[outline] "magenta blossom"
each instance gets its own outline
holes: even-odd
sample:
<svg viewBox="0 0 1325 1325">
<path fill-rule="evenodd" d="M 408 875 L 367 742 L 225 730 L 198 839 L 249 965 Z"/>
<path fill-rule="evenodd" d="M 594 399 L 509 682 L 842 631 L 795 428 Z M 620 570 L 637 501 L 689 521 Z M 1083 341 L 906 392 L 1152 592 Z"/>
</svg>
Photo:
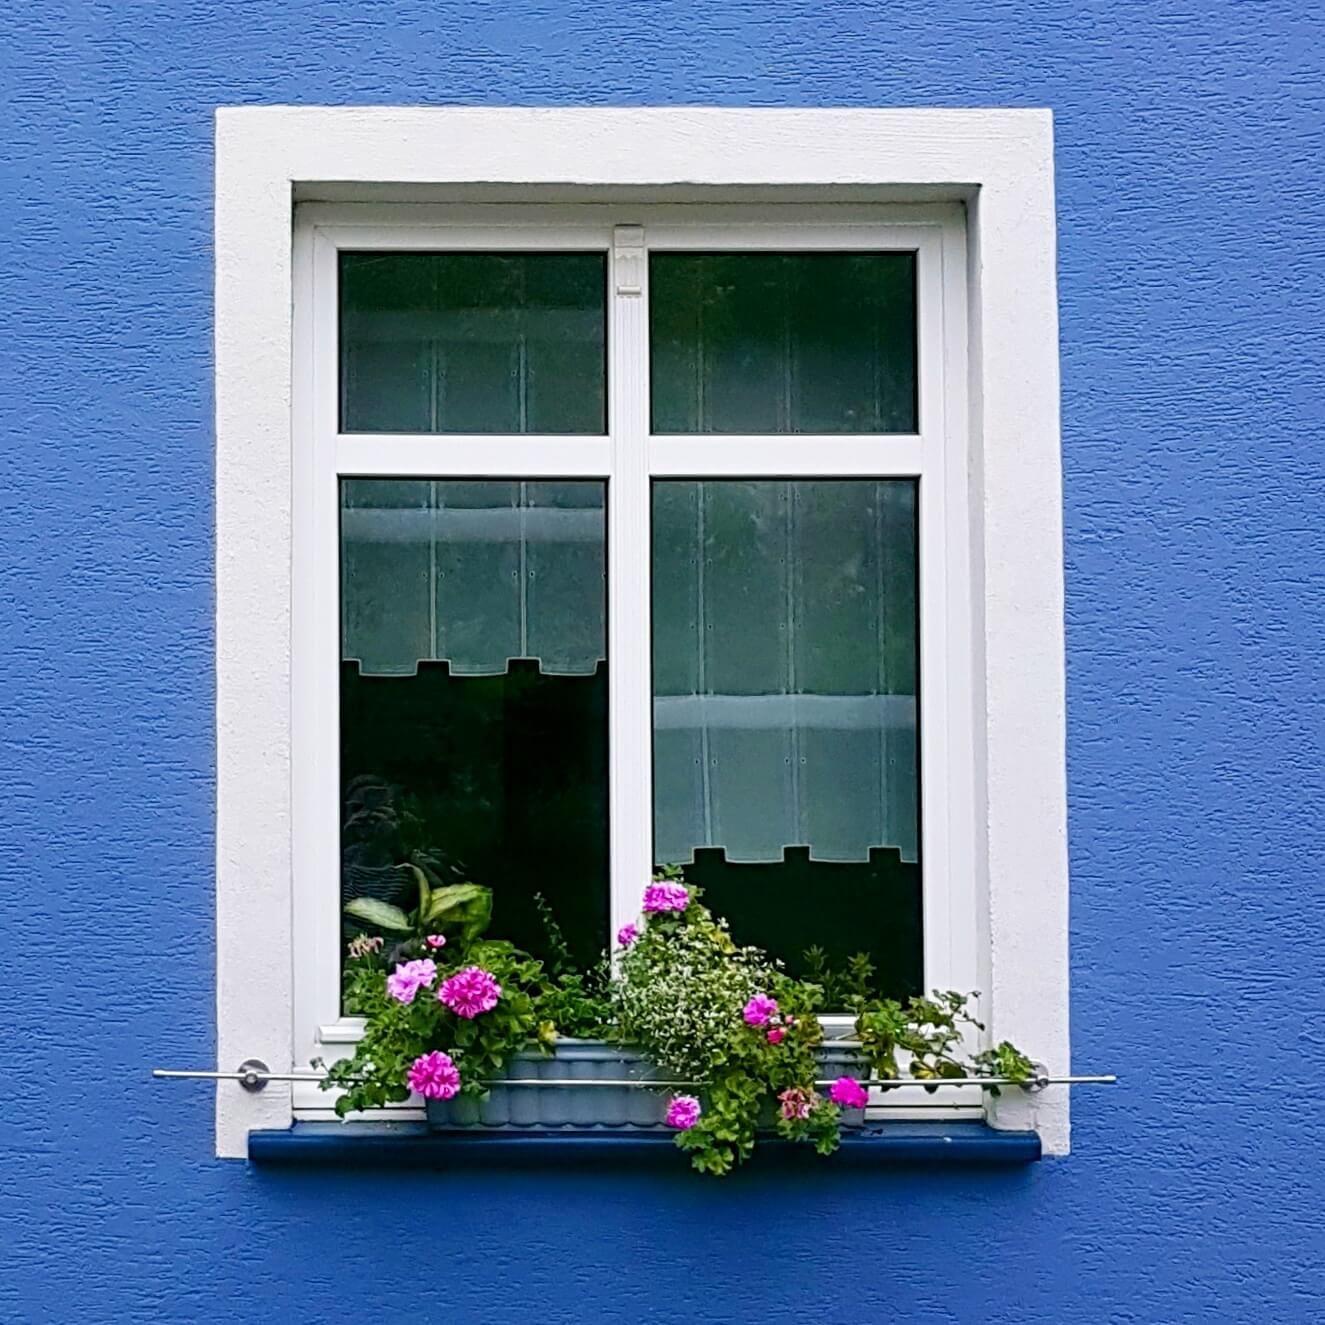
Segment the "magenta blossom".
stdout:
<svg viewBox="0 0 1325 1325">
<path fill-rule="evenodd" d="M 808 1119 L 812 1110 L 815 1097 L 812 1091 L 800 1088 L 793 1088 L 782 1092 L 778 1096 L 781 1106 L 781 1113 L 783 1118 L 790 1121 Z"/>
<path fill-rule="evenodd" d="M 451 1057 L 442 1051 L 433 1051 L 415 1059 L 407 1074 L 407 1083 L 411 1089 L 427 1099 L 449 1099 L 455 1096 L 460 1088 L 460 1075 Z"/>
<path fill-rule="evenodd" d="M 760 1026 L 767 1025 L 772 1017 L 778 1012 L 778 1004 L 775 999 L 763 993 L 758 993 L 751 998 L 744 1007 L 743 1014 L 745 1022 L 752 1026 Z"/>
<path fill-rule="evenodd" d="M 785 1038 L 786 1030 L 780 1027 L 776 1027 L 767 1031 L 767 1040 L 769 1044 L 777 1045 Z"/>
<path fill-rule="evenodd" d="M 395 971 L 387 977 L 386 986 L 388 995 L 397 1001 L 408 1004 L 413 1001 L 421 987 L 431 987 L 437 976 L 436 964 L 430 959 L 419 959 L 397 965 Z"/>
<path fill-rule="evenodd" d="M 656 882 L 646 887 L 643 898 L 643 909 L 646 913 L 669 912 L 684 912 L 689 904 L 689 893 L 683 885 L 671 882 Z"/>
<path fill-rule="evenodd" d="M 438 993 L 438 999 L 459 1016 L 466 1019 L 471 1019 L 494 1008 L 502 993 L 502 988 L 493 975 L 477 966 L 471 966 L 450 977 L 442 983 Z"/>
<path fill-rule="evenodd" d="M 631 946 L 639 936 L 639 931 L 636 925 L 632 922 L 621 927 L 617 934 L 617 942 L 619 946 L 625 948 Z"/>
<path fill-rule="evenodd" d="M 866 1107 L 868 1100 L 868 1093 L 857 1079 L 846 1075 L 837 1079 L 830 1088 L 829 1095 L 833 1102 L 846 1108 L 859 1109 Z"/>
<path fill-rule="evenodd" d="M 440 934 L 432 934 L 427 936 L 425 941 L 429 947 L 435 948 L 440 948 L 445 946 L 447 941 L 444 935 Z"/>
<path fill-rule="evenodd" d="M 665 1120 L 667 1126 L 680 1130 L 688 1130 L 696 1124 L 702 1112 L 699 1100 L 695 1096 L 681 1095 L 673 1098 L 669 1105 Z"/>
</svg>

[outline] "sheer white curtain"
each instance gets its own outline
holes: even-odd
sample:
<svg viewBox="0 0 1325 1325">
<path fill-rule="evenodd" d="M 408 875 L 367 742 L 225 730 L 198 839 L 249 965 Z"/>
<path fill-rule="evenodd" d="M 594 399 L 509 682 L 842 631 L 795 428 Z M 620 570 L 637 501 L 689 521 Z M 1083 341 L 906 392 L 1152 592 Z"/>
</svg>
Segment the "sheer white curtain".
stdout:
<svg viewBox="0 0 1325 1325">
<path fill-rule="evenodd" d="M 785 847 L 807 846 L 814 860 L 867 861 L 871 848 L 896 848 L 905 861 L 918 859 L 918 813 L 915 484 L 900 480 L 668 481 L 655 483 L 653 564 L 655 859 L 665 863 L 689 862 L 698 847 L 724 847 L 728 861 L 780 862 Z"/>
<path fill-rule="evenodd" d="M 598 482 L 401 480 L 343 480 L 341 519 L 342 565 L 342 656 L 372 675 L 413 675 L 421 661 L 445 661 L 456 675 L 493 675 L 505 673 L 512 659 L 534 659 L 545 674 L 590 675 L 605 657 L 604 583 L 605 549 L 604 485 Z"/>
</svg>

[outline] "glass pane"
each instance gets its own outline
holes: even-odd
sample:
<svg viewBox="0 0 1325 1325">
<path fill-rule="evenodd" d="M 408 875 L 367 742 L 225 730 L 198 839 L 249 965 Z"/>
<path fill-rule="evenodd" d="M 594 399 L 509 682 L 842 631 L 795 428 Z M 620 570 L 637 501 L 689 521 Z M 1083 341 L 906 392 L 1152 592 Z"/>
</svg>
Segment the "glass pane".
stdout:
<svg viewBox="0 0 1325 1325">
<path fill-rule="evenodd" d="M 798 970 L 808 946 L 817 944 L 839 961 L 862 949 L 875 961 L 886 993 L 919 992 L 921 980 L 918 749 L 917 489 L 914 480 L 666 480 L 653 483 L 654 851 L 658 864 L 678 864 L 730 921 L 738 938 L 768 947 Z"/>
<path fill-rule="evenodd" d="M 650 255 L 650 313 L 653 432 L 662 433 L 915 433 L 917 428 L 915 253 L 671 253 Z"/>
<path fill-rule="evenodd" d="M 342 897 L 375 896 L 409 908 L 415 895 L 406 862 L 423 866 L 445 881 L 471 880 L 494 889 L 494 933 L 541 953 L 546 939 L 534 898 L 543 894 L 580 960 L 590 964 L 606 946 L 608 921 L 607 680 L 605 641 L 605 486 L 602 482 L 345 479 L 341 481 L 341 657 Z"/>
<path fill-rule="evenodd" d="M 605 432 L 605 253 L 393 253 L 348 251 L 340 253 L 340 319 L 341 427 L 344 432 L 601 434 Z"/>
</svg>

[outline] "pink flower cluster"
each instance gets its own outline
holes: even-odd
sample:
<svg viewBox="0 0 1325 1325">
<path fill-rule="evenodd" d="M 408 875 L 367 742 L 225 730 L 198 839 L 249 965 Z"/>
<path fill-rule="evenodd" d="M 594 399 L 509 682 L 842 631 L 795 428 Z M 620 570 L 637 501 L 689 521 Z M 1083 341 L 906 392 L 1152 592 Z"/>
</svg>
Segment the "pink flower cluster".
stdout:
<svg viewBox="0 0 1325 1325">
<path fill-rule="evenodd" d="M 702 1112 L 699 1100 L 695 1096 L 681 1095 L 673 1098 L 669 1105 L 665 1119 L 666 1125 L 679 1130 L 688 1130 L 696 1124 Z"/>
<path fill-rule="evenodd" d="M 672 882 L 655 882 L 646 887 L 643 898 L 643 910 L 647 913 L 672 912 L 683 912 L 688 908 L 689 894 L 684 885 Z"/>
<path fill-rule="evenodd" d="M 438 993 L 438 999 L 452 1011 L 462 1018 L 471 1019 L 494 1008 L 502 993 L 502 987 L 491 973 L 477 966 L 470 966 L 443 981 Z"/>
<path fill-rule="evenodd" d="M 419 959 L 397 965 L 395 971 L 387 977 L 386 985 L 388 996 L 402 1003 L 412 1003 L 420 988 L 431 987 L 437 976 L 436 964 L 430 959 Z"/>
<path fill-rule="evenodd" d="M 631 946 L 639 936 L 639 928 L 632 922 L 621 927 L 617 934 L 617 942 L 620 947 L 625 948 Z"/>
<path fill-rule="evenodd" d="M 868 1100 L 868 1092 L 855 1077 L 844 1076 L 837 1079 L 830 1088 L 829 1097 L 835 1103 L 845 1108 L 860 1109 L 866 1107 Z"/>
<path fill-rule="evenodd" d="M 795 1019 L 790 1016 L 784 1018 L 779 1015 L 779 1006 L 776 1000 L 770 996 L 761 992 L 755 995 L 748 1001 L 743 1010 L 743 1016 L 746 1023 L 753 1027 L 769 1026 L 766 1037 L 769 1044 L 778 1045 L 786 1036 L 788 1027 L 794 1024 Z"/>
<path fill-rule="evenodd" d="M 434 1051 L 416 1058 L 407 1073 L 407 1083 L 411 1089 L 427 1099 L 449 1099 L 455 1096 L 460 1088 L 460 1075 L 451 1057 L 442 1051 Z"/>
<path fill-rule="evenodd" d="M 781 1113 L 783 1118 L 790 1121 L 808 1119 L 817 1098 L 812 1090 L 801 1088 L 793 1088 L 781 1092 L 778 1096 L 781 1106 Z"/>
</svg>

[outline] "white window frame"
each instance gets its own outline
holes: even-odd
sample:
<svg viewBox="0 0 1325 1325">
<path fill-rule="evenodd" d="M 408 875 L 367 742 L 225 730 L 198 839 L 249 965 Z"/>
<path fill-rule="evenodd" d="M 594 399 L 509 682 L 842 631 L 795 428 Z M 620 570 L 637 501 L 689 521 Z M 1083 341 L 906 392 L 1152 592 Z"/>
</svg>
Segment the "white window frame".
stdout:
<svg viewBox="0 0 1325 1325">
<path fill-rule="evenodd" d="M 1050 123 L 1045 112 L 520 111 L 244 108 L 217 113 L 218 1051 L 221 1066 L 255 1056 L 281 1068 L 344 1052 L 358 1028 L 339 1015 L 338 610 L 338 476 L 585 476 L 608 479 L 612 926 L 632 916 L 651 866 L 650 479 L 670 475 L 917 477 L 921 480 L 922 845 L 926 984 L 979 990 L 992 1037 L 1014 1039 L 1059 1071 L 1068 1070 L 1061 555 Z M 337 427 L 336 254 L 342 248 L 603 249 L 609 256 L 608 437 L 572 438 L 340 435 Z M 647 248 L 906 249 L 917 251 L 921 431 L 917 436 L 650 437 L 648 428 L 647 263 Z M 325 1115 L 328 1098 L 302 1082 L 249 1096 L 225 1082 L 217 1090 L 217 1153 L 243 1155 L 248 1129 Z M 1031 1099 L 1005 1097 L 990 1113 L 997 1126 L 1037 1126 L 1050 1153 L 1068 1148 L 1066 1090 Z M 981 1105 L 953 1090 L 942 1107 Z"/>
</svg>

